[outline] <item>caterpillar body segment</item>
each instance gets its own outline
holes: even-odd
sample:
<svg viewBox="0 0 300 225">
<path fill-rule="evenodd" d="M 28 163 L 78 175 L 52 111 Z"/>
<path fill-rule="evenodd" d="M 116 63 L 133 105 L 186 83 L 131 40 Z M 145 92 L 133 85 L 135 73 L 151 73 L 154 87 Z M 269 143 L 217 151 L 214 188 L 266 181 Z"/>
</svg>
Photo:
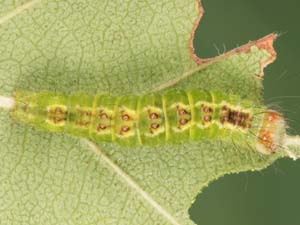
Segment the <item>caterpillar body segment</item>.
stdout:
<svg viewBox="0 0 300 225">
<path fill-rule="evenodd" d="M 116 104 L 117 98 L 113 96 L 105 95 L 98 95 L 94 97 L 93 106 L 92 123 L 90 127 L 89 128 L 89 133 L 87 136 L 94 140 L 97 140 L 107 142 L 116 141 L 114 129 L 115 131 L 115 110 L 114 105 Z M 93 95 L 89 97 L 93 98 Z"/>
<path fill-rule="evenodd" d="M 167 124 L 168 120 L 165 119 L 166 117 L 165 111 L 163 107 L 163 100 L 160 95 L 154 94 L 148 94 L 150 95 L 141 96 L 139 101 L 138 108 L 138 125 L 139 129 L 138 133 L 139 137 L 139 143 L 152 146 L 158 145 L 166 141 L 166 134 L 169 129 L 169 125 Z"/>
<path fill-rule="evenodd" d="M 259 151 L 265 154 L 273 153 L 281 145 L 285 130 L 285 124 L 281 114 L 263 107 L 254 108 L 251 101 L 243 100 L 238 96 L 192 89 L 190 90 L 173 90 L 160 94 L 156 93 L 139 96 L 115 96 L 100 94 L 94 96 L 83 93 L 76 93 L 69 96 L 56 94 L 49 92 L 34 93 L 21 91 L 15 93 L 15 105 L 11 113 L 12 117 L 17 120 L 31 125 L 37 128 L 54 132 L 65 132 L 76 136 L 87 137 L 95 141 L 114 142 L 126 146 L 146 145 L 153 146 L 165 144 L 179 144 L 191 141 L 199 141 L 206 139 L 219 138 L 219 139 L 231 137 L 238 142 L 246 142 L 253 146 Z"/>
</svg>

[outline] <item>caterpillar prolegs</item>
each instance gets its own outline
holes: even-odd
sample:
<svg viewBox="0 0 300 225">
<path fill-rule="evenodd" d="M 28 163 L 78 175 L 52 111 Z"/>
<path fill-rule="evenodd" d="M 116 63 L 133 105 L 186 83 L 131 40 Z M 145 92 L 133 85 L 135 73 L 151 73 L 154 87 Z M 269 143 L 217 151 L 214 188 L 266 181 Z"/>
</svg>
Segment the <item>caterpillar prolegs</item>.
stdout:
<svg viewBox="0 0 300 225">
<path fill-rule="evenodd" d="M 253 107 L 253 102 L 246 100 L 242 100 L 237 96 L 193 89 L 191 90 L 172 90 L 162 94 L 156 93 L 138 96 L 131 95 L 127 96 L 113 96 L 105 94 L 100 94 L 93 96 L 83 93 L 79 93 L 68 96 L 47 92 L 36 93 L 17 91 L 14 95 L 14 106 L 11 112 L 13 118 L 41 129 L 56 132 L 62 131 L 77 136 L 87 137 L 95 141 L 115 142 L 127 146 L 145 145 L 154 146 L 168 143 L 173 144 L 179 144 L 189 141 L 200 141 L 206 138 L 222 138 L 226 136 L 232 136 L 236 139 L 246 139 L 260 152 L 266 154 L 274 153 L 282 143 L 285 132 L 285 122 L 281 115 L 275 111 L 260 107 Z"/>
</svg>

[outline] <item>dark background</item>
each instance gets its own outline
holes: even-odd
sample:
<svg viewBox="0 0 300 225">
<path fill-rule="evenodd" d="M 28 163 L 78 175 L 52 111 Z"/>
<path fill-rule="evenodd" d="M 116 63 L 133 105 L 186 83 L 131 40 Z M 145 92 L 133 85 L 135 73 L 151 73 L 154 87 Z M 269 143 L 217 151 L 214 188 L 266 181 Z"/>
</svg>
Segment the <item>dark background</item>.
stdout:
<svg viewBox="0 0 300 225">
<path fill-rule="evenodd" d="M 256 40 L 270 33 L 275 32 L 282 34 L 276 41 L 274 46 L 278 55 L 276 61 L 265 69 L 264 88 L 264 95 L 266 104 L 274 104 L 279 107 L 287 119 L 290 127 L 289 133 L 300 133 L 300 55 L 300 1 L 294 0 L 279 1 L 275 0 L 203 0 L 205 13 L 196 32 L 195 47 L 197 55 L 205 58 L 214 56 L 225 51 L 224 46 L 229 50 L 246 43 L 250 40 Z M 250 172 L 233 175 L 228 175 L 210 184 L 198 198 L 189 211 L 193 220 L 199 225 L 300 225 L 300 160 L 294 162 L 289 159 L 281 159 L 267 169 L 259 172 Z M 291 98 L 286 96 L 299 96 Z"/>
</svg>

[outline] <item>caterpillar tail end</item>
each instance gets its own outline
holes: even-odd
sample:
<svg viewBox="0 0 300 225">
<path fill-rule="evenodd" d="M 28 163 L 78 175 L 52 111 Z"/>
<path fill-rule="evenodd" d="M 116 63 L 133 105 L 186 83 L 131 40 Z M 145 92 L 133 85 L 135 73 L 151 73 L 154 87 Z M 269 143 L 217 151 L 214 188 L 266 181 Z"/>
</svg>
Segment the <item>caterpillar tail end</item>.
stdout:
<svg viewBox="0 0 300 225">
<path fill-rule="evenodd" d="M 268 110 L 265 114 L 260 128 L 258 132 L 258 138 L 256 146 L 257 150 L 262 153 L 268 155 L 276 153 L 283 146 L 284 140 L 286 133 L 286 125 L 285 121 L 283 117 L 280 113 L 277 112 L 272 110 Z"/>
</svg>

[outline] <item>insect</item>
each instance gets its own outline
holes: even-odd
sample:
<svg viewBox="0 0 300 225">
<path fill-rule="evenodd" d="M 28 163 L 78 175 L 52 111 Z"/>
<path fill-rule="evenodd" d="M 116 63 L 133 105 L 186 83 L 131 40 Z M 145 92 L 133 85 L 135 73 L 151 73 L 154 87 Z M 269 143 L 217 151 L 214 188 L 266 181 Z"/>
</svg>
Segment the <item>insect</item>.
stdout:
<svg viewBox="0 0 300 225">
<path fill-rule="evenodd" d="M 87 137 L 95 141 L 116 142 L 121 145 L 128 146 L 146 145 L 155 146 L 168 143 L 173 144 L 179 144 L 189 141 L 200 141 L 206 138 L 222 138 L 229 134 L 237 139 L 246 139 L 260 152 L 264 154 L 275 153 L 282 143 L 285 132 L 285 123 L 283 117 L 277 112 L 266 108 L 262 106 L 253 108 L 253 102 L 241 99 L 234 95 L 226 95 L 216 92 L 211 92 L 195 89 L 187 90 L 170 90 L 161 94 L 156 93 L 138 96 L 131 95 L 127 96 L 114 96 L 103 94 L 93 96 L 82 93 L 73 94 L 69 96 L 46 92 L 36 93 L 20 91 L 14 93 L 14 104 L 11 110 L 11 115 L 14 119 L 31 125 L 39 129 L 55 132 L 65 132 L 77 136 Z"/>
</svg>

